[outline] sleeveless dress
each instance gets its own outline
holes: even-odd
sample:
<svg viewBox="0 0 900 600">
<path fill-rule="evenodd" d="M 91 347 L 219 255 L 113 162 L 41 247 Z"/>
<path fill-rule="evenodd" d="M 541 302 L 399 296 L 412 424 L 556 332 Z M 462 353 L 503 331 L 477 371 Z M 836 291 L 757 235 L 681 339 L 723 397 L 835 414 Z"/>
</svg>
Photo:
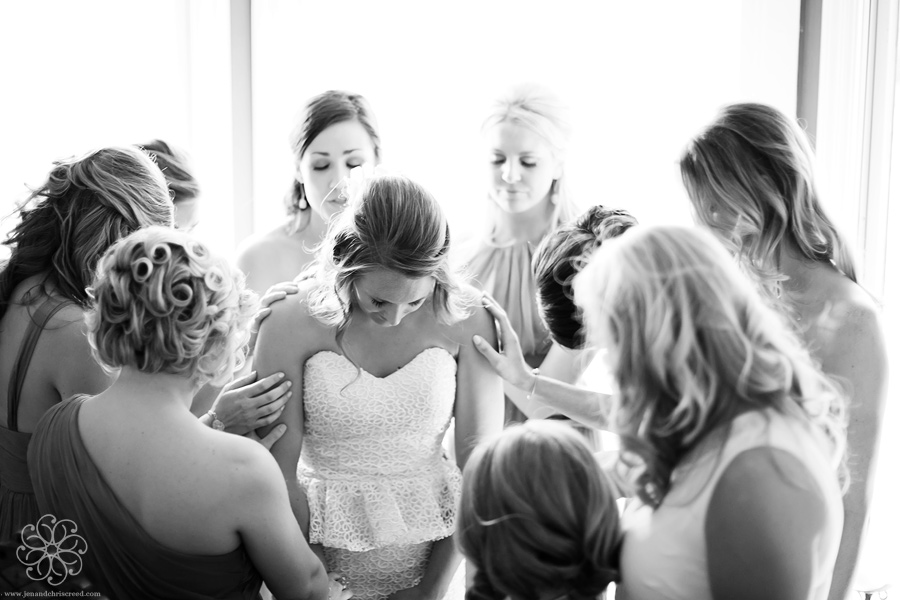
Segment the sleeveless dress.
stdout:
<svg viewBox="0 0 900 600">
<path fill-rule="evenodd" d="M 443 348 L 428 348 L 397 371 L 381 379 L 355 367 L 345 356 L 323 350 L 306 360 L 304 376 L 304 440 L 298 470 L 300 483 L 307 493 L 310 512 L 309 543 L 323 544 L 327 569 L 344 575 L 357 600 L 379 599 L 417 584 L 424 574 L 433 542 L 453 535 L 461 481 L 460 469 L 443 454 L 442 441 L 453 413 L 457 367 L 455 359 Z"/>
<path fill-rule="evenodd" d="M 624 538 L 620 561 L 622 583 L 618 585 L 617 598 L 627 600 L 644 600 L 664 598 L 668 600 L 708 600 L 712 598 L 709 582 L 705 533 L 706 514 L 711 496 L 721 475 L 736 456 L 747 450 L 763 447 L 779 449 L 791 453 L 808 468 L 819 487 L 826 506 L 827 522 L 810 551 L 811 574 L 809 600 L 827 599 L 843 523 L 843 504 L 836 473 L 827 455 L 828 442 L 822 433 L 803 420 L 768 409 L 742 414 L 734 420 L 724 444 L 702 444 L 674 469 L 670 491 L 656 510 L 637 502 L 627 508 L 622 520 Z"/>
<path fill-rule="evenodd" d="M 35 523 L 40 516 L 27 464 L 27 448 L 33 434 L 18 431 L 17 419 L 22 387 L 38 340 L 47 322 L 61 309 L 72 301 L 48 299 L 40 305 L 29 323 L 20 345 L 17 357 L 10 375 L 7 399 L 8 406 L 7 427 L 0 426 L 0 541 L 10 540 L 26 525 Z"/>
<path fill-rule="evenodd" d="M 120 501 L 92 460 L 82 440 L 78 425 L 78 413 L 87 396 L 76 396 L 53 407 L 42 418 L 35 431 L 28 455 L 28 461 L 41 511 L 60 520 L 67 519 L 75 525 L 70 531 L 83 537 L 85 543 L 81 557 L 85 574 L 96 587 L 111 598 L 204 600 L 209 599 L 248 600 L 257 599 L 263 580 L 242 546 L 222 555 L 203 555 L 187 554 L 164 546 L 151 537 Z M 70 552 L 69 559 L 74 559 L 75 552 Z"/>
</svg>

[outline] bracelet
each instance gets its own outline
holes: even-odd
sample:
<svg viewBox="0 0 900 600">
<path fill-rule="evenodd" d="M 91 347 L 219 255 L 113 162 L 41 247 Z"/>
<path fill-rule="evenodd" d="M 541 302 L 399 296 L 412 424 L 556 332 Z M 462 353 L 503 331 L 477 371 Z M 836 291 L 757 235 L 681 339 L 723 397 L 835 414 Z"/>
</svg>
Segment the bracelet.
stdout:
<svg viewBox="0 0 900 600">
<path fill-rule="evenodd" d="M 206 414 L 211 417 L 210 427 L 215 430 L 220 431 L 224 431 L 225 427 L 223 423 L 217 416 L 214 410 L 210 409 Z"/>
<path fill-rule="evenodd" d="M 538 378 L 540 375 L 540 368 L 533 368 L 531 372 L 533 377 L 533 384 L 530 392 L 526 396 L 526 400 L 530 401 L 535 393 L 536 387 L 538 382 Z"/>
</svg>

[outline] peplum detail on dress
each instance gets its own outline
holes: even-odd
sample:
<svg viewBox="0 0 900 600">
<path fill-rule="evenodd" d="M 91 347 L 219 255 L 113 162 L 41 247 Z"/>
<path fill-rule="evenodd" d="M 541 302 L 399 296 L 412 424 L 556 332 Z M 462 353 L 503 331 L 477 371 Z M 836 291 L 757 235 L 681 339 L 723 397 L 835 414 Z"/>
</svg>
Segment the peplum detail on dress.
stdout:
<svg viewBox="0 0 900 600">
<path fill-rule="evenodd" d="M 454 531 L 456 504 L 460 492 L 461 480 L 459 469 L 447 460 L 442 460 L 439 473 L 386 479 L 352 480 L 321 479 L 301 473 L 301 484 L 306 489 L 310 508 L 310 542 L 360 552 L 385 546 L 415 544 L 449 537 Z"/>
<path fill-rule="evenodd" d="M 318 352 L 306 362 L 304 376 L 304 444 L 298 470 L 299 480 L 307 495 L 310 512 L 310 543 L 362 553 L 387 546 L 411 545 L 449 537 L 454 531 L 457 504 L 462 483 L 459 468 L 444 455 L 441 443 L 452 416 L 455 397 L 456 360 L 443 348 L 425 349 L 399 370 L 381 379 L 357 368 L 340 354 L 328 351 Z"/>
</svg>

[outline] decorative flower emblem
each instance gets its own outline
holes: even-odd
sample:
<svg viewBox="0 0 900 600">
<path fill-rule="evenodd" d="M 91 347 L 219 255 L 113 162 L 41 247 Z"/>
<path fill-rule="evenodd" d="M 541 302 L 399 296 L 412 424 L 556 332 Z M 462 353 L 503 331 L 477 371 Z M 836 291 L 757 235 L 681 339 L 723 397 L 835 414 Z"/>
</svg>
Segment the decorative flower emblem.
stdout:
<svg viewBox="0 0 900 600">
<path fill-rule="evenodd" d="M 57 521 L 55 516 L 47 514 L 41 517 L 35 526 L 30 524 L 23 529 L 22 536 L 23 543 L 17 548 L 16 555 L 20 562 L 27 567 L 26 573 L 32 580 L 39 581 L 46 579 L 49 584 L 55 586 L 60 584 L 70 575 L 78 575 L 82 568 L 81 556 L 87 552 L 87 544 L 84 538 L 75 533 L 78 529 L 73 521 L 65 519 Z"/>
</svg>

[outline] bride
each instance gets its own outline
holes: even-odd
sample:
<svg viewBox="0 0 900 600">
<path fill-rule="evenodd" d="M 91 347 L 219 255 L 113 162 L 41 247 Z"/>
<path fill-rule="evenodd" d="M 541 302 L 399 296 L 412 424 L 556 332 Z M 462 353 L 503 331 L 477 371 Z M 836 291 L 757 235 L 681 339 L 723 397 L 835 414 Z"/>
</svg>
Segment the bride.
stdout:
<svg viewBox="0 0 900 600">
<path fill-rule="evenodd" d="M 475 333 L 496 344 L 493 321 L 480 302 L 480 293 L 458 282 L 447 261 L 451 233 L 436 200 L 418 184 L 397 175 L 366 179 L 360 190 L 350 191 L 350 206 L 330 230 L 314 265 L 315 275 L 301 283 L 299 294 L 275 305 L 258 336 L 255 368 L 262 375 L 283 371 L 296 391 L 280 419 L 289 429 L 272 449 L 286 479 L 294 513 L 311 544 L 317 544 L 328 570 L 340 573 L 357 598 L 436 599 L 444 596 L 461 559 L 452 542 L 461 471 L 473 447 L 486 436 L 502 429 L 503 407 L 502 382 L 470 341 Z M 455 417 L 456 465 L 444 455 L 441 444 L 451 418 Z"/>
</svg>

